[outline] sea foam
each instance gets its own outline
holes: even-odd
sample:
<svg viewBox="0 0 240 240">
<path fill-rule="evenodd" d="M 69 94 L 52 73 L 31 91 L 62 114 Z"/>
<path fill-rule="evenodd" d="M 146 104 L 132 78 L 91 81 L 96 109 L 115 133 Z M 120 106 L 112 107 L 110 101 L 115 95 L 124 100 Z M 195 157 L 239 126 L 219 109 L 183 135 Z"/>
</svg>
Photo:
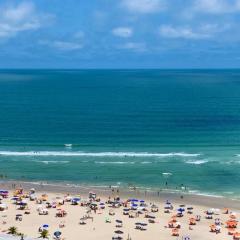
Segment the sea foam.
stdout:
<svg viewBox="0 0 240 240">
<path fill-rule="evenodd" d="M 74 151 L 76 152 L 60 151 L 29 151 L 25 152 L 17 151 L 0 151 L 0 156 L 52 156 L 63 156 L 72 157 L 76 156 L 85 157 L 196 157 L 202 155 L 198 153 L 187 153 L 181 152 L 161 153 L 140 152 L 80 152 Z"/>
<path fill-rule="evenodd" d="M 209 162 L 208 160 L 188 160 L 190 161 L 185 161 L 186 164 L 190 164 L 199 165 L 205 164 Z"/>
</svg>

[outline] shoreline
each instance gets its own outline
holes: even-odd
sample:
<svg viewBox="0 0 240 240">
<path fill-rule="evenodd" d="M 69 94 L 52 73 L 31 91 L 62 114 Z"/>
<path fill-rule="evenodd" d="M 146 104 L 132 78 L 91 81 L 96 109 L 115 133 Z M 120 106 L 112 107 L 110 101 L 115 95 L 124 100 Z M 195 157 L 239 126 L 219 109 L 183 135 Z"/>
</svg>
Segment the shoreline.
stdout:
<svg viewBox="0 0 240 240">
<path fill-rule="evenodd" d="M 228 198 L 223 196 L 214 196 L 199 194 L 194 194 L 187 192 L 173 192 L 171 189 L 162 191 L 151 191 L 147 189 L 142 189 L 136 188 L 136 189 L 117 187 L 115 186 L 111 188 L 107 187 L 90 186 L 65 183 L 42 182 L 21 181 L 15 180 L 0 180 L 0 188 L 5 188 L 10 190 L 14 190 L 12 186 L 14 184 L 18 187 L 23 187 L 24 189 L 28 189 L 35 188 L 38 192 L 42 192 L 58 194 L 75 194 L 87 197 L 89 192 L 92 191 L 96 192 L 101 197 L 117 196 L 117 195 L 123 198 L 137 198 L 158 203 L 161 203 L 167 200 L 167 199 L 178 203 L 183 203 L 191 205 L 199 205 L 205 207 L 224 208 L 230 205 L 232 209 L 240 211 L 240 200 Z"/>
</svg>

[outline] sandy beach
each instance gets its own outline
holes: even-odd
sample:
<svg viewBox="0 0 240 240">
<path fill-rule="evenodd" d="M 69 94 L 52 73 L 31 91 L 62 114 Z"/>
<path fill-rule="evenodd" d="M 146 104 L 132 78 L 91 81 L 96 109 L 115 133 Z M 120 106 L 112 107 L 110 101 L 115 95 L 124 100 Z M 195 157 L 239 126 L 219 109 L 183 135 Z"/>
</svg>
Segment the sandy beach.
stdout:
<svg viewBox="0 0 240 240">
<path fill-rule="evenodd" d="M 138 240 L 150 239 L 154 240 L 161 239 L 165 240 L 172 239 L 203 239 L 209 240 L 216 239 L 233 239 L 233 235 L 229 235 L 229 230 L 226 226 L 226 222 L 230 219 L 234 219 L 239 220 L 240 212 L 240 205 L 239 201 L 221 198 L 187 195 L 181 196 L 176 194 L 164 193 L 157 194 L 144 192 L 103 189 L 88 189 L 87 187 L 75 188 L 63 185 L 39 185 L 31 183 L 17 182 L 1 182 L 1 189 L 9 190 L 9 194 L 7 198 L 3 198 L 1 202 L 7 206 L 6 210 L 0 212 L 0 231 L 5 234 L 11 226 L 15 226 L 18 230 L 26 236 L 34 239 L 40 236 L 39 229 L 46 225 L 49 232 L 49 239 L 54 239 L 54 232 L 60 231 L 61 235 L 59 239 L 73 240 L 82 238 L 92 240 L 100 238 L 105 239 L 111 239 L 119 236 L 123 239 L 140 239 Z M 23 210 L 19 209 L 21 205 L 16 205 L 16 201 L 13 198 L 15 190 L 12 188 L 20 188 L 24 189 L 22 194 L 19 195 L 26 205 Z M 34 201 L 24 197 L 33 187 L 36 192 Z M 91 200 L 94 205 L 86 205 L 89 201 L 89 192 L 96 192 L 96 199 Z M 220 233 L 210 231 L 210 225 L 219 226 Z M 57 213 L 62 210 L 67 213 L 65 217 L 56 217 Z M 39 209 L 47 209 L 48 215 L 40 215 Z M 119 197 L 121 204 L 116 206 L 111 203 Z M 179 208 L 184 208 L 181 218 L 179 215 Z M 21 221 L 15 219 L 17 214 L 19 214 Z M 239 228 L 234 228 L 233 232 L 240 232 Z M 228 214 L 225 214 L 224 208 L 228 208 Z M 79 201 L 72 203 L 75 197 Z M 175 230 L 177 236 L 171 236 Z M 133 219 L 128 216 L 133 214 Z M 205 212 L 210 210 L 209 215 Z M 167 209 L 167 205 L 172 206 Z M 206 219 L 208 215 L 211 219 Z M 193 225 L 188 225 L 191 221 Z"/>
</svg>

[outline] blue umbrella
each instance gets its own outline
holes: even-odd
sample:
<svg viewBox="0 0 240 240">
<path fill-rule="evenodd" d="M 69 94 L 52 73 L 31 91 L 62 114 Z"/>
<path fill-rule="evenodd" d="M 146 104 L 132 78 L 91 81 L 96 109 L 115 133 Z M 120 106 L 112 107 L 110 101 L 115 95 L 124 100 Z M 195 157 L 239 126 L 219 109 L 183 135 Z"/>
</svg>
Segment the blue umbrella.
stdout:
<svg viewBox="0 0 240 240">
<path fill-rule="evenodd" d="M 144 200 L 140 200 L 141 204 L 142 203 L 146 202 Z"/>
<path fill-rule="evenodd" d="M 60 237 L 62 233 L 60 231 L 56 231 L 55 233 L 54 231 L 54 236 L 59 237 Z"/>
<path fill-rule="evenodd" d="M 136 199 L 130 199 L 131 202 L 138 202 L 140 200 Z"/>
<path fill-rule="evenodd" d="M 41 227 L 46 228 L 50 227 L 49 226 L 48 224 L 45 224 Z"/>
<path fill-rule="evenodd" d="M 81 200 L 80 198 L 73 198 L 73 200 L 71 201 L 77 202 Z"/>
<path fill-rule="evenodd" d="M 8 191 L 6 190 L 0 190 L 0 193 L 8 193 Z"/>
<path fill-rule="evenodd" d="M 184 212 L 186 210 L 183 208 L 179 208 L 178 211 L 180 212 Z"/>
<path fill-rule="evenodd" d="M 136 204 L 132 204 L 132 207 L 137 207 L 139 205 Z"/>
<path fill-rule="evenodd" d="M 18 197 L 15 197 L 11 198 L 11 200 L 18 200 L 20 198 Z"/>
</svg>

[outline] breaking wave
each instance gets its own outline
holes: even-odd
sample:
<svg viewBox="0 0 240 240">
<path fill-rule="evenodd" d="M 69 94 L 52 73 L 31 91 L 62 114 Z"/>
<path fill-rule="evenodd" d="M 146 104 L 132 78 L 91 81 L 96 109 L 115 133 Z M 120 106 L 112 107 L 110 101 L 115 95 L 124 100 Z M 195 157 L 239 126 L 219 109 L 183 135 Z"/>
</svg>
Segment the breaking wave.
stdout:
<svg viewBox="0 0 240 240">
<path fill-rule="evenodd" d="M 202 154 L 196 153 L 189 153 L 179 152 L 163 153 L 159 153 L 139 152 L 82 152 L 54 151 L 29 151 L 25 152 L 17 151 L 0 151 L 0 156 L 63 156 L 72 157 L 76 156 L 85 157 L 197 157 L 201 155 Z"/>
</svg>

